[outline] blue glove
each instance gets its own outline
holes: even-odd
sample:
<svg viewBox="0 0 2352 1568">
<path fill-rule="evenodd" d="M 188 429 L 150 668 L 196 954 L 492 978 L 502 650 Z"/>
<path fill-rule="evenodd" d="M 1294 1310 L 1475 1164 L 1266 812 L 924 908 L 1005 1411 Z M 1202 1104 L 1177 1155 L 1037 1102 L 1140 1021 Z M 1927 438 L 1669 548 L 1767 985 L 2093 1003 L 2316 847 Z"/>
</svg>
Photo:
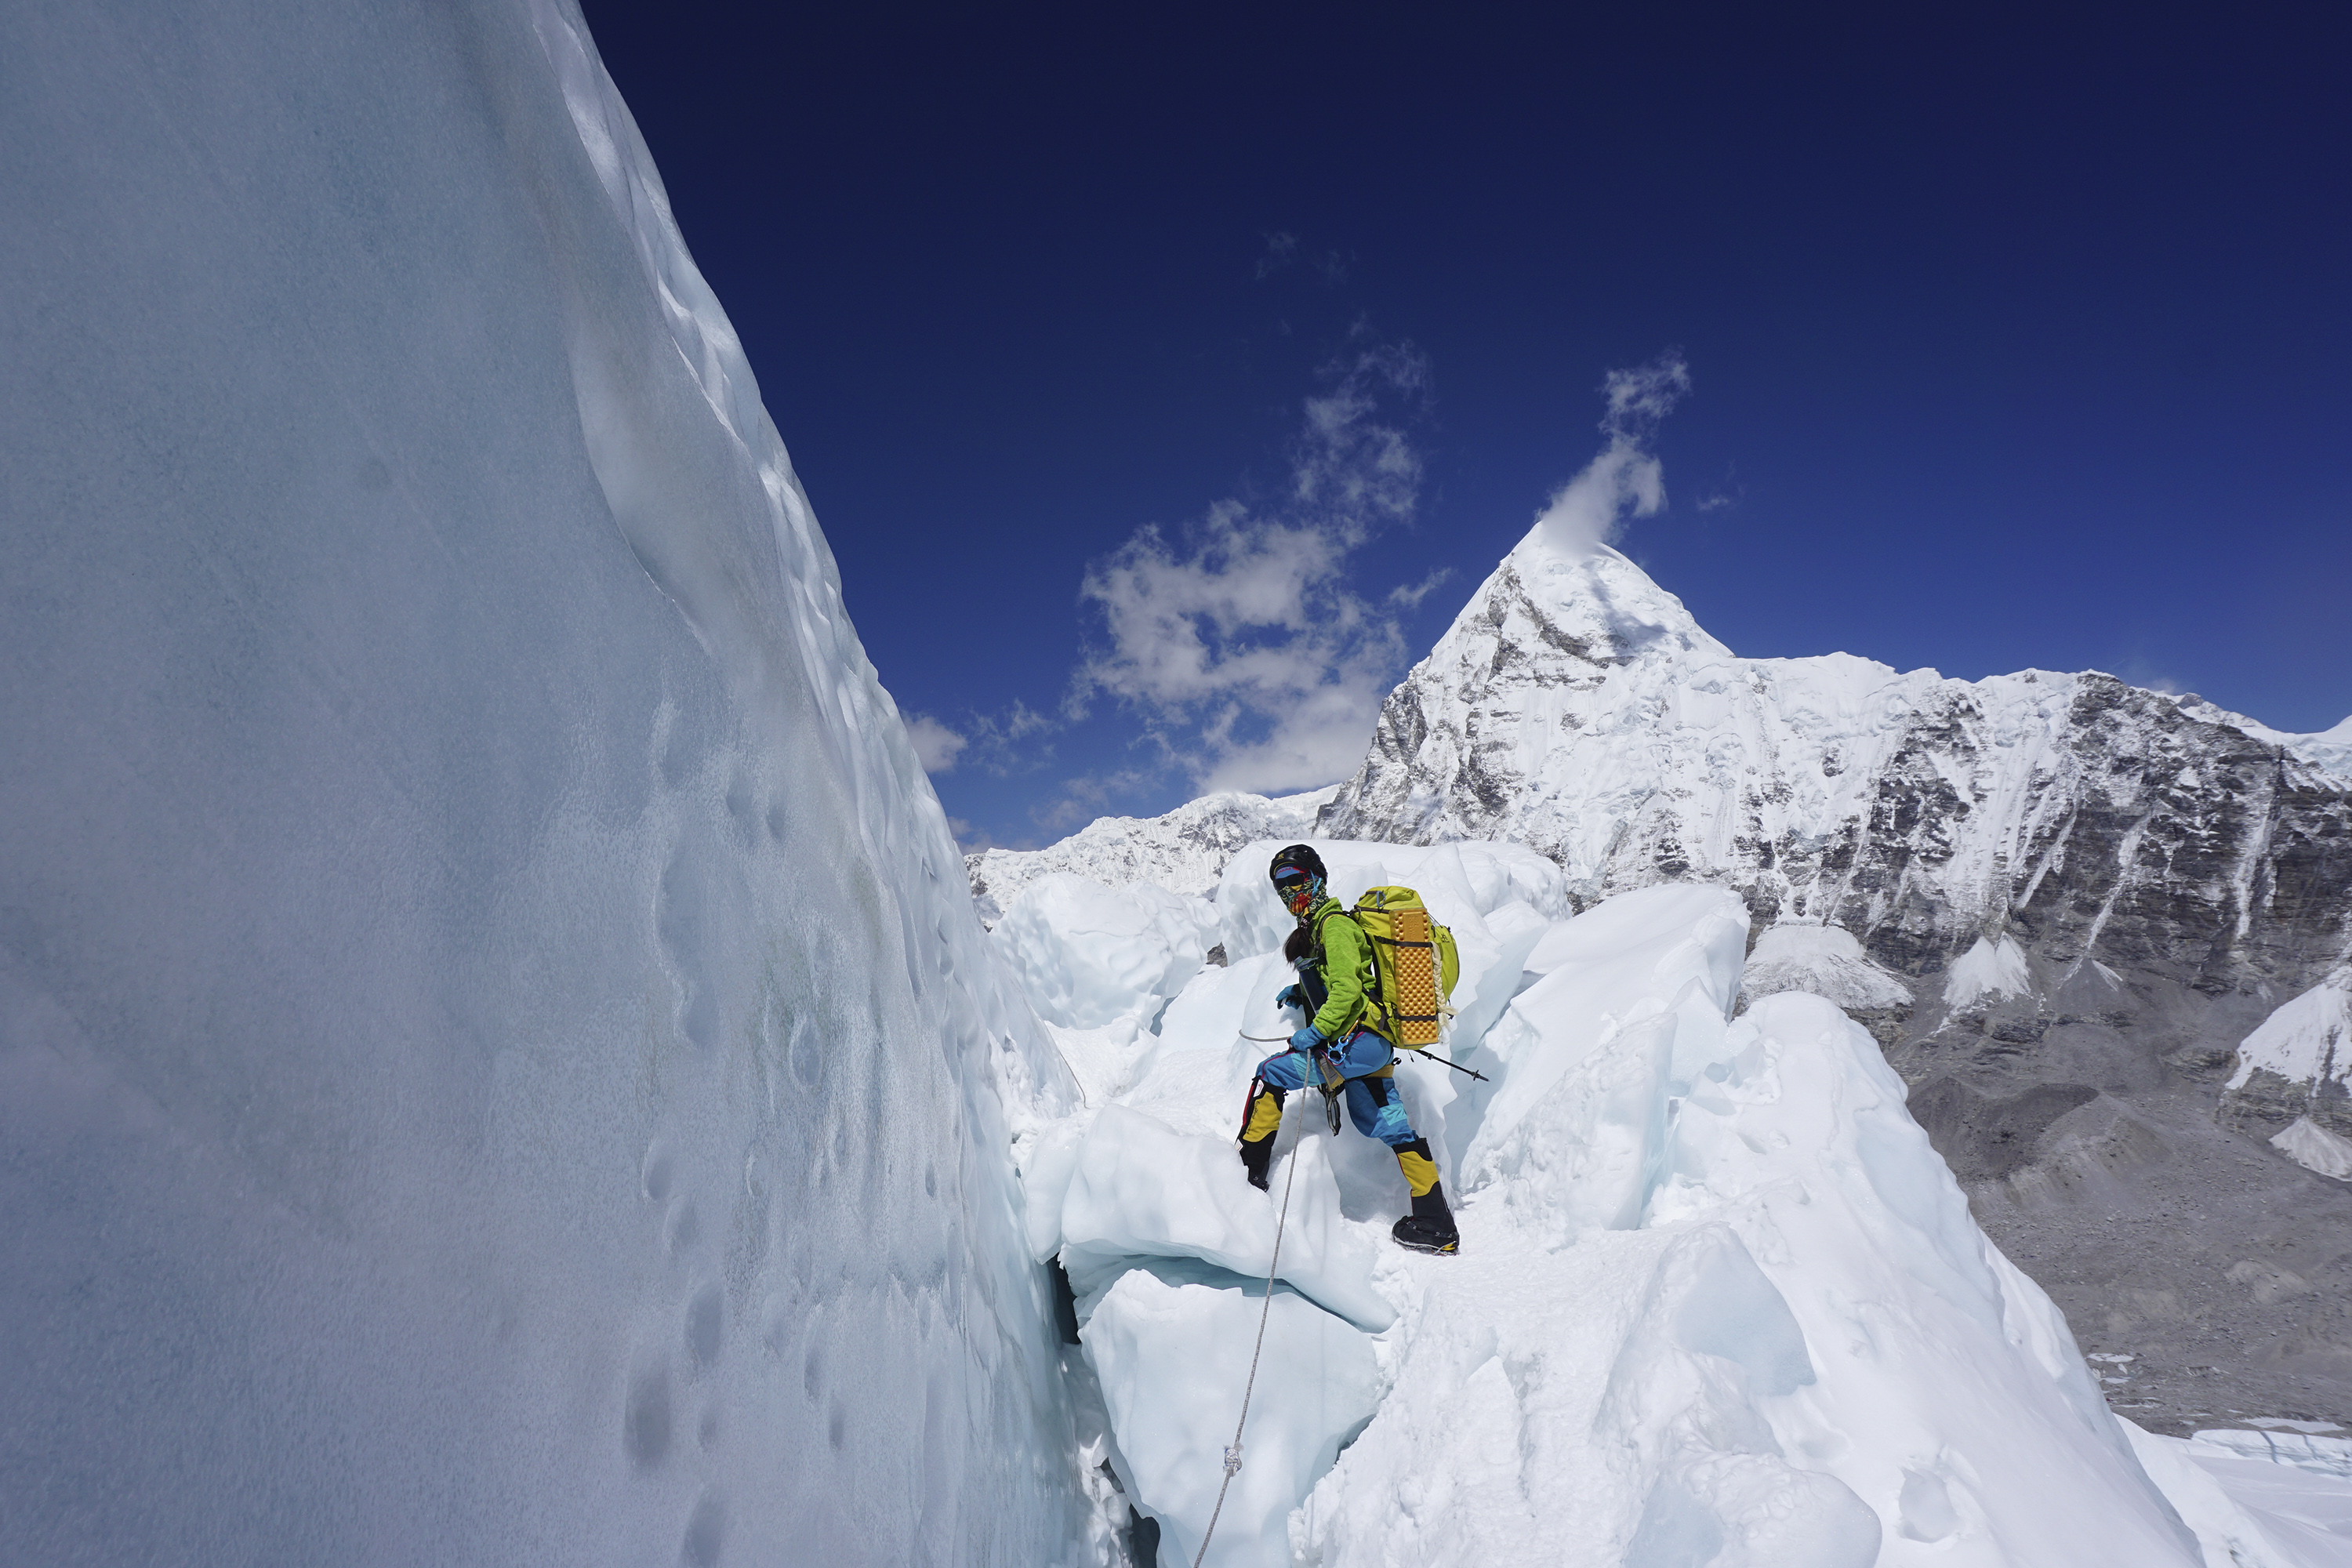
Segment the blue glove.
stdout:
<svg viewBox="0 0 2352 1568">
<path fill-rule="evenodd" d="M 1292 1051 L 1312 1053 L 1318 1051 L 1325 1043 L 1324 1037 L 1311 1025 L 1297 1031 L 1290 1037 L 1289 1047 Z"/>
<path fill-rule="evenodd" d="M 1303 1006 L 1304 999 L 1302 988 L 1296 984 L 1284 988 L 1276 998 L 1277 1007 Z"/>
</svg>

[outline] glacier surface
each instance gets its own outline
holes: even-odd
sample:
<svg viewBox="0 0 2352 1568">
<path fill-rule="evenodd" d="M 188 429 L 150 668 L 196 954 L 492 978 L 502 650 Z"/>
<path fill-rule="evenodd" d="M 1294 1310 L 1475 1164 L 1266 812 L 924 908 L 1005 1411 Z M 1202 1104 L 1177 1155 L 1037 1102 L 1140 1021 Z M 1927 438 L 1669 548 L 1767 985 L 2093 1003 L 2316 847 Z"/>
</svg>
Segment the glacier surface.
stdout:
<svg viewBox="0 0 2352 1568">
<path fill-rule="evenodd" d="M 1802 991 L 1823 997 L 1850 1013 L 1906 1006 L 1914 998 L 1909 984 L 1871 961 L 1853 934 L 1837 926 L 1792 920 L 1768 927 L 1758 934 L 1748 957 L 1742 977 L 1742 996 L 1755 998 L 1787 991 Z"/>
<path fill-rule="evenodd" d="M 1161 1524 L 1163 1562 L 1192 1561 L 1214 1510 L 1261 1314 L 1269 1326 L 1243 1435 L 1244 1463 L 1207 1544 L 1207 1563 L 1636 1564 L 1641 1568 L 2096 1562 L 2317 1568 L 2341 1548 L 2333 1481 L 2288 1482 L 2292 1517 L 2257 1510 L 2253 1481 L 2213 1479 L 2217 1454 L 2130 1432 L 2112 1416 L 2058 1310 L 1984 1238 L 1874 1040 L 1830 1001 L 1791 986 L 1732 1015 L 1747 965 L 1748 911 L 1731 891 L 1679 884 L 1618 895 L 1570 919 L 1557 873 L 1511 846 L 1318 843 L 1343 897 L 1371 882 L 1410 881 L 1463 937 L 1465 1008 L 1447 1047 L 1490 1076 L 1482 1085 L 1408 1057 L 1398 1080 L 1454 1194 L 1465 1250 L 1450 1259 L 1401 1253 L 1383 1235 L 1406 1201 L 1392 1159 L 1350 1130 L 1332 1133 L 1314 1096 L 1295 1096 L 1266 1194 L 1245 1185 L 1232 1143 L 1250 1072 L 1287 1025 L 1273 1005 L 1286 923 L 1261 874 L 1271 840 L 1236 852 L 1216 895 L 1230 965 L 1199 973 L 1130 1050 L 1108 1094 L 1024 1136 L 1031 1246 L 1069 1270 L 1084 1352 L 1108 1406 L 1104 1454 L 1133 1503 Z M 1816 980 L 1856 963 L 1850 936 L 1784 940 L 1780 962 Z M 1502 1003 L 1465 1028 L 1481 996 Z"/>
<path fill-rule="evenodd" d="M 0 188 L 7 333 L 0 495 L 16 552 L 1 590 L 0 846 L 0 1515 L 28 1562 L 1108 1563 L 1099 1463 L 1187 1561 L 1208 1528 L 1259 1323 L 1266 1349 L 1211 1562 L 1833 1564 L 2117 1561 L 2306 1568 L 2342 1557 L 2336 1450 L 2303 1436 L 2286 1458 L 2121 1429 L 2049 1301 L 1985 1242 L 1869 1038 L 1815 990 L 1881 984 L 1829 931 L 1758 949 L 1790 984 L 1738 1014 L 1748 913 L 1729 892 L 1684 884 L 1612 897 L 1519 846 L 1323 844 L 1338 891 L 1408 881 L 1462 942 L 1453 1050 L 1490 1081 L 1408 1058 L 1398 1083 L 1459 1205 L 1465 1253 L 1424 1259 L 1386 1240 L 1406 1195 L 1392 1157 L 1295 1096 L 1268 1195 L 1245 1185 L 1230 1141 L 1287 975 L 1263 862 L 1320 798 L 1204 804 L 1171 841 L 1137 823 L 1001 869 L 1005 919 L 983 935 L 940 807 L 849 624 L 830 555 L 725 317 L 687 255 L 647 153 L 568 1 L 176 10 L 47 2 L 0 10 Z M 1722 651 L 1625 579 L 1601 596 L 1612 658 L 1672 647 L 1715 670 Z M 1884 677 L 1855 660 L 1813 689 L 1863 715 L 1790 721 L 1816 739 L 1862 733 Z M 1068 1277 L 1078 1360 L 1055 1344 L 1048 1258 Z"/>
<path fill-rule="evenodd" d="M 447 6 L 37 4 L 0 9 L 1 504 L 11 555 L 0 589 L 0 1510 L 15 1562 L 1038 1563 L 1098 1560 L 1045 1276 L 1024 1247 L 1006 1116 L 1078 1104 L 1076 1085 L 985 948 L 946 823 L 845 615 L 835 566 L 733 334 L 680 241 L 650 159 L 569 0 Z"/>
</svg>

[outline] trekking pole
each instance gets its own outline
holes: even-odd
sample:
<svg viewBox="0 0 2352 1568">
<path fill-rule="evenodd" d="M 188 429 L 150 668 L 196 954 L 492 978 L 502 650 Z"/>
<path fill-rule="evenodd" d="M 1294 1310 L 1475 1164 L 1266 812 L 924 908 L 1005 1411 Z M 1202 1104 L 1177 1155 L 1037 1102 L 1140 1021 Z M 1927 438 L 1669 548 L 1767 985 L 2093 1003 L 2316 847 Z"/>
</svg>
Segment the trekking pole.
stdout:
<svg viewBox="0 0 2352 1568">
<path fill-rule="evenodd" d="M 1485 1075 L 1464 1065 L 1438 1056 L 1423 1047 L 1407 1046 L 1399 1048 L 1409 1050 L 1463 1073 L 1478 1081 L 1493 1081 Z M 1257 1037 L 1242 1034 L 1239 1038 L 1258 1043 L 1287 1043 L 1287 1037 Z"/>
<path fill-rule="evenodd" d="M 1479 1081 L 1492 1081 L 1486 1076 L 1461 1064 L 1450 1060 L 1419 1047 L 1403 1047 L 1468 1076 Z"/>
</svg>

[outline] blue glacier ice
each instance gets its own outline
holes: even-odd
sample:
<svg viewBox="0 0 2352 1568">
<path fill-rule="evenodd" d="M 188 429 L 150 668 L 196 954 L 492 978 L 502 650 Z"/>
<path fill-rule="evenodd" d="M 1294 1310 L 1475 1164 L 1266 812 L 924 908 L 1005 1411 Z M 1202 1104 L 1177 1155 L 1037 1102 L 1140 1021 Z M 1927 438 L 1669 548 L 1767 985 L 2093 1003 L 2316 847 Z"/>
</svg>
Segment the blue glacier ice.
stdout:
<svg viewBox="0 0 2352 1568">
<path fill-rule="evenodd" d="M 1076 1093 L 1030 1013 L 996 979 L 943 816 L 847 617 L 832 557 L 726 320 L 682 246 L 650 159 L 569 0 L 155 5 L 23 0 L 0 15 L 0 1510 L 12 1562 L 1009 1563 L 1096 1560 L 1045 1279 L 1023 1245 L 1008 1121 Z"/>
</svg>

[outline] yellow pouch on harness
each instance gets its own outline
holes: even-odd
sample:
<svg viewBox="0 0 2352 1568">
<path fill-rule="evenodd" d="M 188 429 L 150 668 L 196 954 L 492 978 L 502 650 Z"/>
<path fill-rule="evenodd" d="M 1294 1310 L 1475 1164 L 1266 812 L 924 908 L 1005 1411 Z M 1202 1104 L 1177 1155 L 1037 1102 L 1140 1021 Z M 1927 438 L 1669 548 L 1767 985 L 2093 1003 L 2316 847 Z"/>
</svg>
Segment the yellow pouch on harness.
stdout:
<svg viewBox="0 0 2352 1568">
<path fill-rule="evenodd" d="M 1446 1005 L 1459 974 L 1458 952 L 1451 931 L 1433 921 L 1415 890 L 1400 885 L 1368 889 L 1349 912 L 1370 940 L 1377 978 L 1379 1008 L 1391 1028 L 1391 1043 L 1404 1047 L 1437 1045 L 1452 1008 Z"/>
</svg>

